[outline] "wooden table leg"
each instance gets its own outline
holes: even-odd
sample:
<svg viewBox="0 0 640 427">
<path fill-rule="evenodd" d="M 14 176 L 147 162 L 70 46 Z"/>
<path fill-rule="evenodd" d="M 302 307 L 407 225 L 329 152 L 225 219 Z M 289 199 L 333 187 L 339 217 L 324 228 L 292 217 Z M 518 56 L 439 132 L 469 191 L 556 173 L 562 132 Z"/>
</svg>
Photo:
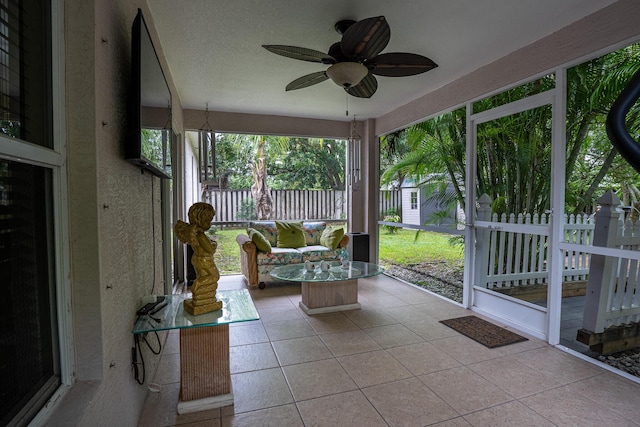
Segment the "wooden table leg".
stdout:
<svg viewBox="0 0 640 427">
<path fill-rule="evenodd" d="M 233 404 L 233 396 L 231 388 L 231 382 L 229 352 L 229 326 L 225 324 L 216 326 L 180 329 L 180 400 L 178 404 L 178 414 L 205 410 Z"/>
</svg>

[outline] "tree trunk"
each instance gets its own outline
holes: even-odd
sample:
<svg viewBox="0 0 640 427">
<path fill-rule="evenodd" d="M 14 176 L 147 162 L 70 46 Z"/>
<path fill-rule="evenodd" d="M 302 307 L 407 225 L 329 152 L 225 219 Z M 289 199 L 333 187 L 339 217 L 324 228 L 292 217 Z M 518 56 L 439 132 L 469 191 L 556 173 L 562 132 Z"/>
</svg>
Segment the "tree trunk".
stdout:
<svg viewBox="0 0 640 427">
<path fill-rule="evenodd" d="M 264 138 L 260 137 L 258 144 L 257 160 L 254 163 L 251 168 L 254 182 L 251 188 L 251 192 L 257 209 L 257 216 L 259 220 L 267 220 L 271 218 L 272 200 L 267 183 L 267 170 L 264 149 Z"/>
</svg>

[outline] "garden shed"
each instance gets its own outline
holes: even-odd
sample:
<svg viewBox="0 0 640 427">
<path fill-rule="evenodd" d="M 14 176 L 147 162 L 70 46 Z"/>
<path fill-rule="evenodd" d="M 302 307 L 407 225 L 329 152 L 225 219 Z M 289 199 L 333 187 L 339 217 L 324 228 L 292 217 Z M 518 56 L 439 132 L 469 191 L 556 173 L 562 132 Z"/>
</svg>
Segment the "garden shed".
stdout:
<svg viewBox="0 0 640 427">
<path fill-rule="evenodd" d="M 411 179 L 405 179 L 401 187 L 402 223 L 414 225 L 436 224 L 441 225 L 452 224 L 457 221 L 457 214 L 459 210 L 457 204 L 453 206 L 447 206 L 447 200 L 455 200 L 454 190 L 452 184 L 447 184 L 444 190 L 437 189 L 435 190 L 428 185 L 422 185 Z"/>
</svg>

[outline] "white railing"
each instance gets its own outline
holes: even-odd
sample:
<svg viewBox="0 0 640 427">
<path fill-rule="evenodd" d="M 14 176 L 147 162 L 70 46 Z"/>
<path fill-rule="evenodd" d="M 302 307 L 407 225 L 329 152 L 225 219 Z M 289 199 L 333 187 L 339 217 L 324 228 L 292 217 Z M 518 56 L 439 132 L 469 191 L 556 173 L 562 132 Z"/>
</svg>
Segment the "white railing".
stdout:
<svg viewBox="0 0 640 427">
<path fill-rule="evenodd" d="M 591 257 L 591 262 L 583 320 L 583 329 L 595 333 L 601 333 L 608 327 L 640 322 L 640 312 L 639 261 L 635 259 L 594 254 Z M 598 201 L 601 207 L 596 217 L 593 245 L 603 247 L 638 251 L 640 247 L 640 222 L 624 221 L 624 215 L 620 208 L 621 203 L 612 191 L 608 191 Z"/>
<path fill-rule="evenodd" d="M 548 283 L 548 272 L 546 259 L 548 244 L 548 233 L 535 234 L 524 230 L 533 226 L 548 227 L 549 215 L 545 213 L 541 214 L 491 214 L 491 199 L 485 195 L 479 199 L 478 220 L 511 225 L 510 230 L 522 226 L 523 232 L 505 230 L 500 227 L 479 228 L 476 236 L 478 249 L 475 285 L 489 289 L 510 288 Z M 590 244 L 594 227 L 593 215 L 565 215 L 564 226 L 565 238 L 568 243 Z M 563 275 L 564 282 L 586 280 L 589 272 L 589 255 L 583 252 L 566 251 Z"/>
</svg>

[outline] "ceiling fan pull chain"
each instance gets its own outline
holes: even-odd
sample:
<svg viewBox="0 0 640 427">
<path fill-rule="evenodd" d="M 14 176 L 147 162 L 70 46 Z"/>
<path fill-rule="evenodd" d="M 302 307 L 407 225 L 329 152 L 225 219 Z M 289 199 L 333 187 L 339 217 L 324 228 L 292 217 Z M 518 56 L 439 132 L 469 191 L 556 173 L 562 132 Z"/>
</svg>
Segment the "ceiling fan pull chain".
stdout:
<svg viewBox="0 0 640 427">
<path fill-rule="evenodd" d="M 348 105 L 348 94 L 345 90 L 346 106 L 346 114 L 347 118 L 349 116 Z"/>
</svg>

